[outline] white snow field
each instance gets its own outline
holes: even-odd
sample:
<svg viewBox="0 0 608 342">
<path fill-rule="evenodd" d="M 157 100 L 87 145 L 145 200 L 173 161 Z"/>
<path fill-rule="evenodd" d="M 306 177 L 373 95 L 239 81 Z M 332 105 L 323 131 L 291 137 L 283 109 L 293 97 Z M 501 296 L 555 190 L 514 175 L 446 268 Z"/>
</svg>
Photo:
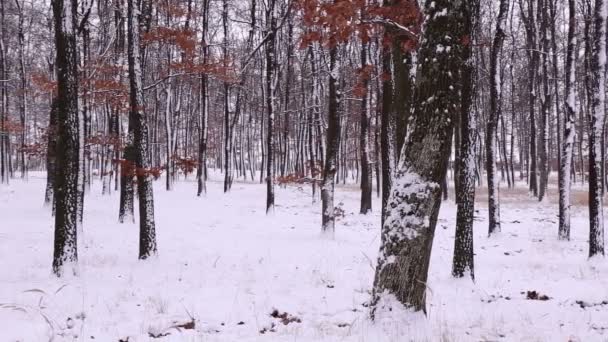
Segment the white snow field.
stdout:
<svg viewBox="0 0 608 342">
<path fill-rule="evenodd" d="M 456 207 L 451 199 L 443 203 L 433 249 L 428 286 L 428 318 L 405 311 L 382 315 L 374 325 L 369 320 L 367 306 L 380 239 L 378 200 L 374 198 L 374 214 L 366 216 L 358 214 L 359 192 L 356 185 L 338 186 L 335 203 L 342 203 L 346 216 L 338 221 L 335 240 L 327 240 L 320 236 L 320 203 L 312 204 L 309 186 L 277 188 L 277 205 L 274 215 L 265 215 L 265 184 L 235 182 L 230 194 L 222 194 L 219 174 L 209 181 L 207 197 L 197 199 L 195 181 L 179 181 L 172 192 L 165 191 L 163 181 L 155 183 L 156 218 L 159 256 L 153 260 L 138 262 L 138 225 L 117 223 L 118 193 L 102 197 L 98 180 L 86 198 L 84 231 L 79 249 L 80 276 L 57 279 L 51 275 L 53 225 L 48 208 L 43 207 L 44 173 L 32 173 L 27 183 L 15 178 L 9 186 L 0 186 L 0 341 L 346 341 L 608 341 L 608 262 L 604 259 L 588 260 L 586 208 L 579 203 L 573 211 L 572 241 L 557 241 L 557 205 L 553 199 L 540 204 L 528 196 L 522 183 L 518 192 L 502 189 L 502 234 L 488 239 L 483 193 L 478 198 L 478 219 L 475 226 L 476 282 L 450 277 Z M 532 290 L 542 300 L 525 299 Z"/>
</svg>

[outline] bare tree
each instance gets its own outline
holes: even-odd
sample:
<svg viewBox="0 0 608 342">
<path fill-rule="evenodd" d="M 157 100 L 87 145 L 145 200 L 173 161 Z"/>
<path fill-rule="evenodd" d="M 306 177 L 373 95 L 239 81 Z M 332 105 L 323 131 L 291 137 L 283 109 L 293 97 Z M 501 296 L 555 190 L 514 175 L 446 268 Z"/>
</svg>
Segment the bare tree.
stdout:
<svg viewBox="0 0 608 342">
<path fill-rule="evenodd" d="M 140 42 L 140 10 L 137 6 L 136 0 L 127 0 L 128 38 L 129 92 L 129 121 L 133 128 L 132 132 L 129 132 L 129 141 L 132 142 L 137 180 L 137 185 L 139 209 L 139 224 L 140 228 L 139 249 L 139 259 L 146 259 L 157 254 L 154 211 L 152 176 L 149 171 L 150 165 L 148 158 L 148 129 L 144 111 L 144 107 Z M 144 5 L 150 0 L 144 0 Z"/>
<path fill-rule="evenodd" d="M 463 277 L 468 275 L 474 280 L 473 223 L 474 219 L 475 181 L 475 143 L 477 134 L 475 124 L 475 112 L 473 107 L 476 77 L 473 52 L 473 39 L 476 35 L 479 12 L 479 0 L 470 0 L 463 7 L 463 37 L 469 37 L 469 41 L 464 43 L 461 49 L 462 53 L 460 74 L 461 84 L 461 93 L 460 110 L 458 124 L 459 134 L 460 144 L 455 147 L 458 152 L 456 172 L 455 178 L 458 178 L 456 194 L 457 211 L 455 240 L 452 273 L 453 277 Z"/>
<path fill-rule="evenodd" d="M 575 77 L 576 73 L 575 65 L 576 57 L 576 4 L 575 0 L 568 0 L 569 16 L 568 35 L 565 71 L 565 108 L 564 125 L 563 144 L 561 152 L 559 182 L 559 223 L 558 238 L 566 240 L 570 240 L 570 195 L 574 138 L 575 132 L 576 104 L 575 91 L 576 81 Z"/>
<path fill-rule="evenodd" d="M 427 16 L 426 27 L 419 52 L 416 97 L 408 137 L 402 150 L 398 168 L 394 177 L 386 211 L 386 217 L 382 228 L 380 253 L 377 266 L 372 297 L 372 318 L 378 310 L 392 310 L 393 300 L 384 300 L 384 296 L 390 296 L 406 307 L 418 311 L 426 311 L 426 282 L 434 232 L 441 203 L 441 184 L 445 177 L 450 153 L 453 125 L 452 111 L 460 102 L 457 76 L 461 67 L 461 32 L 464 19 L 461 6 L 465 3 L 446 0 L 430 0 L 425 3 L 424 11 Z"/>
<path fill-rule="evenodd" d="M 605 105 L 606 39 L 606 29 L 608 5 L 604 0 L 596 0 L 593 16 L 594 20 L 593 45 L 593 53 L 591 63 L 592 78 L 591 82 L 593 96 L 591 100 L 592 111 L 588 121 L 589 127 L 589 209 L 590 230 L 589 243 L 589 256 L 604 255 L 604 231 L 603 208 L 603 198 L 602 194 L 603 182 L 601 155 Z"/>
<path fill-rule="evenodd" d="M 496 132 L 498 121 L 502 114 L 502 82 L 500 68 L 500 56 L 505 36 L 505 27 L 509 9 L 509 0 L 501 0 L 496 25 L 495 35 L 491 49 L 490 64 L 490 109 L 486 131 L 485 143 L 486 153 L 486 168 L 488 183 L 488 195 L 489 235 L 501 231 L 500 222 L 499 191 L 496 176 Z"/>
<path fill-rule="evenodd" d="M 75 264 L 78 260 L 77 245 L 77 218 L 79 195 L 78 183 L 80 162 L 79 143 L 80 130 L 78 102 L 78 70 L 76 41 L 77 37 L 77 0 L 52 0 L 55 34 L 57 77 L 57 144 L 56 163 L 61 166 L 55 170 L 54 190 L 55 202 L 55 224 L 53 270 L 55 275 L 60 276 L 69 271 L 66 267 L 72 268 L 71 272 L 76 272 Z"/>
</svg>

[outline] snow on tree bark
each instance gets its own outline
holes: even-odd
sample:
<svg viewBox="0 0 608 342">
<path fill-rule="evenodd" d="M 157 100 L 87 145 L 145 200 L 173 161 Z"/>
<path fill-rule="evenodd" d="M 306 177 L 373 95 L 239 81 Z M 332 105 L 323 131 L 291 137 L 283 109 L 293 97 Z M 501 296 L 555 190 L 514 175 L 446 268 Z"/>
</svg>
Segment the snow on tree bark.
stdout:
<svg viewBox="0 0 608 342">
<path fill-rule="evenodd" d="M 415 311 L 426 310 L 426 283 L 433 237 L 441 202 L 441 183 L 445 177 L 449 158 L 453 126 L 453 116 L 460 102 L 458 89 L 460 49 L 463 39 L 460 33 L 463 16 L 460 8 L 461 2 L 446 0 L 429 0 L 425 2 L 426 26 L 418 57 L 419 65 L 416 81 L 416 98 L 410 124 L 410 129 L 392 185 L 381 235 L 381 243 L 372 296 L 372 318 L 379 312 L 396 309 L 392 305 L 402 305 Z M 395 298 L 400 304 L 382 298 Z"/>
<path fill-rule="evenodd" d="M 528 1 L 528 9 L 523 9 L 523 1 L 519 1 L 520 9 L 520 14 L 526 30 L 526 45 L 529 63 L 528 68 L 529 79 L 528 80 L 528 91 L 529 95 L 528 108 L 530 125 L 529 144 L 529 171 L 528 175 L 529 181 L 529 189 L 534 196 L 538 196 L 537 169 L 536 119 L 535 111 L 536 101 L 536 84 L 537 68 L 539 57 L 539 52 L 537 51 L 536 36 L 536 27 L 533 1 Z"/>
<path fill-rule="evenodd" d="M 339 81 L 340 71 L 337 42 L 330 42 L 331 45 L 329 53 L 329 66 L 330 70 L 329 74 L 328 115 L 327 120 L 328 122 L 326 136 L 326 154 L 323 172 L 323 179 L 321 184 L 322 216 L 322 232 L 332 238 L 335 234 L 334 192 L 338 153 L 340 148 L 340 141 L 341 133 L 339 108 L 341 99 L 341 94 L 339 90 Z"/>
<path fill-rule="evenodd" d="M 78 259 L 77 246 L 78 207 L 79 195 L 78 185 L 80 158 L 79 148 L 80 132 L 78 101 L 78 75 L 76 37 L 77 0 L 52 0 L 55 34 L 57 75 L 57 146 L 55 180 L 55 229 L 54 238 L 53 273 L 60 277 L 71 268 L 71 272 L 76 272 L 76 264 Z"/>
<path fill-rule="evenodd" d="M 208 82 L 207 75 L 203 73 L 200 74 L 201 80 L 199 92 L 199 147 L 198 154 L 197 177 L 197 181 L 198 187 L 197 192 L 197 196 L 200 196 L 204 193 L 206 193 L 206 165 L 207 151 L 208 129 Z M 203 19 L 201 37 L 201 43 L 202 47 L 201 51 L 203 64 L 207 63 L 208 55 L 207 36 L 208 32 L 209 10 L 209 0 L 203 0 Z"/>
<path fill-rule="evenodd" d="M 604 235 L 603 198 L 602 194 L 603 182 L 601 154 L 601 146 L 605 113 L 605 105 L 606 37 L 606 29 L 608 10 L 608 4 L 603 0 L 596 0 L 593 16 L 594 22 L 593 53 L 591 62 L 592 84 L 591 114 L 588 121 L 589 127 L 589 216 L 590 223 L 589 248 L 589 256 L 604 255 Z"/>
<path fill-rule="evenodd" d="M 268 38 L 266 44 L 266 50 L 265 54 L 266 60 L 266 76 L 265 80 L 266 92 L 266 107 L 268 119 L 267 124 L 267 134 L 266 179 L 267 194 L 266 201 L 266 213 L 273 211 L 275 203 L 274 179 L 275 175 L 274 160 L 275 143 L 274 140 L 275 104 L 275 95 L 276 97 L 275 87 L 274 72 L 276 60 L 276 41 L 275 43 L 277 28 L 275 9 L 275 0 L 270 0 L 266 13 L 267 27 L 267 32 Z"/>
<path fill-rule="evenodd" d="M 559 224 L 558 235 L 559 239 L 566 240 L 570 240 L 570 197 L 573 147 L 575 132 L 576 105 L 575 92 L 575 87 L 576 35 L 576 5 L 575 0 L 568 0 L 569 16 L 569 21 L 565 73 L 565 93 L 566 95 L 564 125 L 563 144 L 561 152 L 559 182 Z"/>
<path fill-rule="evenodd" d="M 28 129 L 27 128 L 28 121 L 27 114 L 27 79 L 25 55 L 25 45 L 24 22 L 24 15 L 22 6 L 20 4 L 19 0 L 15 0 L 15 4 L 18 12 L 18 34 L 19 52 L 18 52 L 20 80 L 19 110 L 20 118 L 20 122 L 23 129 L 20 134 L 20 158 L 19 165 L 22 179 L 26 177 L 27 169 L 26 142 Z"/>
<path fill-rule="evenodd" d="M 8 107 L 8 86 L 7 82 L 0 82 L 0 181 L 8 185 L 10 177 L 10 151 L 9 147 L 10 143 L 9 135 L 6 133 L 7 129 Z M 8 79 L 8 71 L 6 38 L 5 9 L 5 1 L 1 1 L 0 6 L 0 80 L 4 80 Z"/>
<path fill-rule="evenodd" d="M 51 104 L 49 119 L 49 125 L 47 129 L 47 153 L 46 157 L 47 177 L 44 202 L 45 206 L 52 206 L 52 211 L 54 215 L 54 186 L 56 169 L 57 141 L 57 121 L 58 101 L 56 97 L 54 97 Z"/>
<path fill-rule="evenodd" d="M 388 200 L 390 193 L 395 161 L 395 128 L 396 124 L 393 106 L 393 83 L 391 75 L 391 49 L 383 46 L 381 54 L 382 86 L 381 105 L 381 113 L 380 142 L 382 191 L 381 192 L 381 224 L 384 225 Z M 391 39 L 387 31 L 384 36 L 385 40 Z"/>
<path fill-rule="evenodd" d="M 472 43 L 477 27 L 479 11 L 479 0 L 469 0 L 463 6 L 463 37 L 469 37 L 469 42 L 461 47 L 462 54 L 461 81 L 461 98 L 458 129 L 460 130 L 460 143 L 456 148 L 459 152 L 456 161 L 456 175 L 458 186 L 456 193 L 457 213 L 454 252 L 452 268 L 452 276 L 457 277 L 469 276 L 474 280 L 473 222 L 474 218 L 475 183 L 475 142 L 477 134 L 473 104 L 474 98 L 475 65 L 472 50 Z"/>
<path fill-rule="evenodd" d="M 549 53 L 550 43 L 548 33 L 549 19 L 547 11 L 549 5 L 545 3 L 545 0 L 539 0 L 538 7 L 538 15 L 540 22 L 541 48 L 543 53 L 541 55 L 541 82 L 542 88 L 540 126 L 539 159 L 540 165 L 539 170 L 540 174 L 538 194 L 539 202 L 544 199 L 548 184 L 549 164 L 548 166 L 549 153 L 548 149 L 549 133 L 548 127 L 550 118 L 550 113 L 552 101 L 549 84 Z"/>
<path fill-rule="evenodd" d="M 368 107 L 368 91 L 369 81 L 366 75 L 362 75 L 363 79 L 361 80 L 364 93 L 361 100 L 360 134 L 360 147 L 361 169 L 361 189 L 360 214 L 366 214 L 372 210 L 372 165 L 370 157 L 369 135 L 370 117 Z M 364 41 L 361 44 L 361 49 L 360 53 L 362 73 L 366 73 L 368 48 L 368 43 Z"/>
<path fill-rule="evenodd" d="M 496 30 L 491 50 L 490 63 L 490 109 L 486 131 L 485 143 L 486 151 L 486 168 L 488 183 L 488 209 L 489 235 L 501 231 L 500 220 L 499 193 L 499 187 L 496 175 L 496 133 L 498 121 L 502 114 L 501 104 L 502 100 L 502 85 L 501 74 L 499 68 L 500 60 L 499 60 L 505 36 L 504 31 L 509 8 L 509 0 L 501 0 L 496 25 Z"/>
<path fill-rule="evenodd" d="M 123 153 L 123 162 L 120 166 L 120 182 L 119 217 L 119 222 L 123 223 L 126 221 L 134 222 L 134 194 L 135 186 L 134 188 L 135 176 L 134 171 L 135 159 L 134 155 L 132 125 L 129 123 L 127 139 Z"/>
<path fill-rule="evenodd" d="M 139 19 L 140 13 L 135 0 L 128 0 L 128 53 L 129 75 L 129 90 L 129 120 L 133 125 L 133 144 L 137 181 L 140 235 L 139 240 L 139 259 L 146 259 L 157 253 L 154 213 L 154 208 L 152 176 L 149 171 L 150 165 L 148 158 L 148 131 L 144 109 L 141 61 L 140 38 L 140 24 Z"/>
</svg>

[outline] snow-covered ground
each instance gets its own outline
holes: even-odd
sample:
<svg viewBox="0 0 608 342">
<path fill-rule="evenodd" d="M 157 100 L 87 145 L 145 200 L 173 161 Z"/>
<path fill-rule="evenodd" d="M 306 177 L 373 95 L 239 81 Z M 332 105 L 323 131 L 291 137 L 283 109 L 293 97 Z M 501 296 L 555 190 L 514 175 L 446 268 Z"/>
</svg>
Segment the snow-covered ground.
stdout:
<svg viewBox="0 0 608 342">
<path fill-rule="evenodd" d="M 604 259 L 588 261 L 586 208 L 578 205 L 573 212 L 572 242 L 557 241 L 557 208 L 553 198 L 541 204 L 528 197 L 525 190 L 503 192 L 501 235 L 487 239 L 486 211 L 481 194 L 475 228 L 476 282 L 450 278 L 456 205 L 450 200 L 443 204 L 436 233 L 428 284 L 429 318 L 403 312 L 382 318 L 375 324 L 369 323 L 367 306 L 379 244 L 379 201 L 374 199 L 374 215 L 358 215 L 359 191 L 355 185 L 337 187 L 337 203 L 342 203 L 346 215 L 338 221 L 335 241 L 320 236 L 320 203 L 312 204 L 309 186 L 277 189 L 277 207 L 273 215 L 265 215 L 265 185 L 236 182 L 230 194 L 222 194 L 220 181 L 210 180 L 208 196 L 197 199 L 194 181 L 180 181 L 172 192 L 165 192 L 162 181 L 157 182 L 155 193 L 159 258 L 144 262 L 137 261 L 138 225 L 117 223 L 118 193 L 103 197 L 96 182 L 86 200 L 83 243 L 80 247 L 80 276 L 60 279 L 51 276 L 53 226 L 48 208 L 43 207 L 44 174 L 32 173 L 28 182 L 13 180 L 10 186 L 0 186 L 0 341 L 196 341 L 582 341 L 608 341 L 608 262 Z M 547 296 L 548 300 L 526 300 L 528 290 Z"/>
</svg>

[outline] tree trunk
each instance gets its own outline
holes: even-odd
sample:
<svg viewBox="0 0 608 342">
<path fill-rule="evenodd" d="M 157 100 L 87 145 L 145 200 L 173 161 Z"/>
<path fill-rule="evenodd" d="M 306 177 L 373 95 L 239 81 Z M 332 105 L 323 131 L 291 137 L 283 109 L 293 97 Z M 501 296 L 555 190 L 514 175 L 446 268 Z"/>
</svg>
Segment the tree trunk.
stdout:
<svg viewBox="0 0 608 342">
<path fill-rule="evenodd" d="M 380 254 L 377 265 L 372 298 L 372 319 L 378 312 L 390 312 L 397 301 L 407 308 L 415 311 L 426 310 L 426 282 L 434 232 L 441 203 L 441 183 L 445 177 L 450 151 L 453 128 L 453 116 L 450 112 L 460 103 L 458 88 L 459 79 L 453 76 L 460 73 L 461 41 L 462 17 L 461 8 L 456 8 L 456 2 L 448 0 L 427 0 L 424 12 L 427 16 L 426 28 L 419 52 L 420 63 L 416 80 L 417 88 L 409 135 L 402 151 L 398 169 L 393 181 L 384 224 L 382 228 Z"/>
<path fill-rule="evenodd" d="M 565 95 L 566 93 L 564 125 L 563 144 L 560 161 L 559 188 L 559 226 L 558 235 L 559 239 L 566 240 L 570 240 L 570 196 L 572 165 L 572 158 L 574 138 L 575 121 L 576 115 L 575 80 L 576 42 L 576 4 L 575 0 L 568 0 L 569 8 L 569 20 L 565 76 Z"/>
<path fill-rule="evenodd" d="M 78 190 L 79 166 L 79 141 L 80 131 L 78 104 L 78 75 L 76 34 L 77 0 L 52 0 L 54 19 L 57 73 L 57 145 L 56 162 L 59 167 L 55 171 L 55 222 L 53 272 L 56 276 L 61 276 L 68 271 L 67 267 L 72 267 L 72 272 L 76 273 L 76 265 L 78 258 L 77 248 Z"/>
<path fill-rule="evenodd" d="M 606 40 L 606 18 L 608 10 L 607 3 L 603 0 L 596 0 L 594 14 L 594 31 L 593 54 L 591 62 L 592 84 L 592 111 L 588 122 L 589 126 L 589 216 L 590 224 L 589 247 L 589 256 L 604 255 L 604 233 L 603 210 L 603 198 L 601 193 L 603 178 L 601 171 L 601 144 L 603 131 L 605 104 Z"/>
<path fill-rule="evenodd" d="M 267 39 L 265 55 L 266 59 L 266 77 L 265 81 L 266 89 L 266 107 L 268 119 L 267 126 L 266 177 L 267 192 L 266 205 L 266 212 L 268 213 L 274 210 L 275 201 L 274 180 L 275 173 L 274 162 L 275 157 L 274 152 L 275 143 L 274 138 L 275 106 L 275 79 L 274 72 L 276 60 L 276 48 L 275 43 L 277 27 L 275 11 L 275 0 L 270 0 L 268 8 L 266 12 L 267 28 L 268 39 Z"/>
<path fill-rule="evenodd" d="M 322 215 L 322 233 L 330 237 L 335 237 L 334 192 L 336 171 L 340 146 L 341 122 L 339 111 L 341 96 L 339 89 L 339 81 L 340 71 L 337 42 L 333 41 L 329 52 L 330 63 L 329 81 L 328 88 L 329 92 L 328 97 L 328 123 L 326 145 L 326 152 L 325 163 L 323 171 L 323 179 L 321 185 Z"/>
<path fill-rule="evenodd" d="M 199 94 L 199 145 L 198 154 L 197 177 L 197 196 L 200 196 L 204 193 L 206 193 L 206 165 L 207 151 L 208 129 L 208 82 L 206 73 L 200 73 L 201 80 Z M 209 15 L 209 0 L 203 0 L 203 16 L 201 45 L 202 63 L 207 64 L 208 54 L 207 38 Z"/>
<path fill-rule="evenodd" d="M 45 206 L 52 206 L 52 212 L 55 212 L 54 186 L 56 174 L 57 137 L 58 121 L 57 122 L 58 110 L 58 99 L 54 96 L 51 105 L 49 120 L 49 125 L 47 131 L 47 158 L 46 162 L 47 174 L 47 178 L 44 202 Z"/>
<path fill-rule="evenodd" d="M 360 135 L 360 148 L 361 168 L 361 189 L 360 214 L 366 214 L 372 210 L 372 163 L 370 162 L 369 129 L 370 117 L 368 107 L 368 93 L 369 81 L 367 75 L 367 66 L 368 42 L 362 42 L 360 54 L 361 62 L 361 71 L 363 95 L 361 99 Z"/>
<path fill-rule="evenodd" d="M 475 35 L 479 12 L 479 0 L 472 0 L 463 6 L 463 34 L 471 38 L 471 43 L 462 46 L 461 85 L 461 97 L 459 118 L 460 144 L 455 147 L 459 152 L 459 157 L 455 162 L 457 171 L 455 176 L 458 180 L 458 188 L 456 192 L 457 214 L 454 253 L 452 267 L 452 276 L 457 277 L 469 276 L 474 280 L 474 261 L 473 238 L 474 209 L 475 191 L 475 149 L 476 127 L 473 104 L 474 98 L 475 68 L 472 50 L 472 39 Z"/>
<path fill-rule="evenodd" d="M 502 98 L 502 82 L 499 68 L 500 62 L 499 60 L 505 36 L 504 27 L 508 16 L 509 4 L 509 0 L 501 0 L 496 25 L 495 35 L 491 49 L 490 66 L 490 109 L 486 131 L 486 139 L 485 143 L 486 151 L 486 167 L 488 183 L 488 209 L 489 235 L 500 231 L 499 187 L 496 177 L 496 133 L 498 121 L 502 114 L 501 106 Z"/>
<path fill-rule="evenodd" d="M 140 46 L 140 33 L 139 10 L 136 6 L 136 0 L 127 0 L 128 4 L 128 53 L 129 75 L 129 120 L 133 125 L 132 139 L 135 161 L 139 208 L 139 223 L 140 227 L 139 248 L 139 259 L 145 259 L 156 254 L 157 250 L 154 215 L 154 209 L 152 176 L 150 172 L 150 164 L 148 158 L 148 129 L 144 110 L 142 68 L 141 64 L 142 52 Z"/>
</svg>

